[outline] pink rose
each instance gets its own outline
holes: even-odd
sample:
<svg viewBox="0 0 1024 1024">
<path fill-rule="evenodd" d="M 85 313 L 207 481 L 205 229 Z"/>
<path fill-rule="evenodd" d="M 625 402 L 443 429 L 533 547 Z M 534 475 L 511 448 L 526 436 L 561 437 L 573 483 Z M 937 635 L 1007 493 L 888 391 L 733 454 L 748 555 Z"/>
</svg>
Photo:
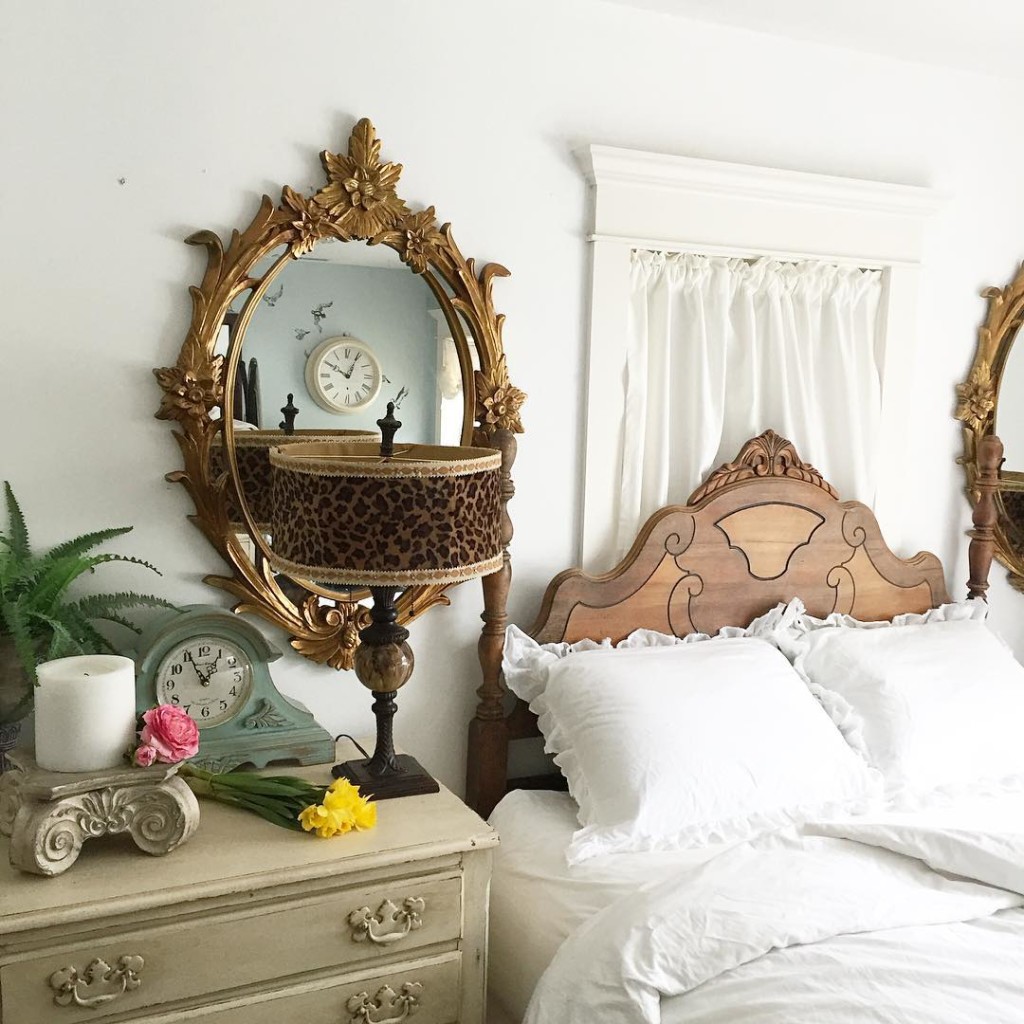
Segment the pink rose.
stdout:
<svg viewBox="0 0 1024 1024">
<path fill-rule="evenodd" d="M 144 726 L 140 734 L 141 744 L 154 748 L 156 760 L 167 763 L 174 764 L 192 757 L 198 752 L 200 738 L 198 729 L 191 717 L 179 708 L 169 705 L 160 705 L 143 713 Z"/>
<path fill-rule="evenodd" d="M 152 765 L 156 759 L 157 753 L 156 748 L 144 744 L 137 747 L 133 754 L 132 761 L 133 765 L 140 767 L 148 767 Z"/>
</svg>

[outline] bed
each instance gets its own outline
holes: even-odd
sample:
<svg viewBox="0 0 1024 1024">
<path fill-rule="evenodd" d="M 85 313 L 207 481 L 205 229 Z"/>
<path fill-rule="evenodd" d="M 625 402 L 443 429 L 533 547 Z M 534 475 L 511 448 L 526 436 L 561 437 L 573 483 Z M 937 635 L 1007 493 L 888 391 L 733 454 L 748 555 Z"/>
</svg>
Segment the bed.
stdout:
<svg viewBox="0 0 1024 1024">
<path fill-rule="evenodd" d="M 557 774 L 508 779 L 509 745 L 540 734 L 536 716 L 522 699 L 510 706 L 504 689 L 485 686 L 470 734 L 470 799 L 503 835 L 491 887 L 491 1000 L 494 1020 L 587 1021 L 755 1022 L 1024 1021 L 1024 909 L 1024 806 L 1018 789 L 972 792 L 935 806 L 874 805 L 872 813 L 822 815 L 795 828 L 759 829 L 748 835 L 711 833 L 702 840 L 664 849 L 657 843 L 566 863 L 581 811 Z M 685 505 L 662 509 L 646 523 L 621 565 L 599 577 L 569 569 L 551 580 L 530 637 L 538 644 L 566 648 L 588 641 L 617 643 L 639 630 L 688 640 L 753 620 L 798 597 L 814 620 L 927 621 L 950 605 L 942 566 L 932 554 L 900 559 L 890 551 L 869 508 L 844 501 L 787 440 L 768 430 L 705 480 Z M 968 596 L 981 609 L 988 583 L 1001 446 L 994 436 L 985 440 L 970 542 Z"/>
</svg>

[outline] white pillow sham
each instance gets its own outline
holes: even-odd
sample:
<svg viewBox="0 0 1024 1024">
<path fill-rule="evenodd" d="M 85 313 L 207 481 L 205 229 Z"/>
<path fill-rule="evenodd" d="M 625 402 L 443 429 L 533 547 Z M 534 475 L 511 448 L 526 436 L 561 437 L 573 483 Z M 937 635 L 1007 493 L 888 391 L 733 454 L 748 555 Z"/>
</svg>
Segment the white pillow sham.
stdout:
<svg viewBox="0 0 1024 1024">
<path fill-rule="evenodd" d="M 809 616 L 787 616 L 787 629 L 775 638 L 854 750 L 884 776 L 888 798 L 898 807 L 911 808 L 944 802 L 961 795 L 1024 788 L 1024 744 L 1021 740 L 1021 724 L 1024 720 L 1024 669 L 984 623 L 987 607 L 981 600 L 943 606 L 921 615 L 898 616 L 893 622 L 865 623 L 837 614 L 820 621 Z"/>
<path fill-rule="evenodd" d="M 797 821 L 866 809 L 880 793 L 880 780 L 847 745 L 781 653 L 766 641 L 729 629 L 713 641 L 699 634 L 681 639 L 645 632 L 634 634 L 618 649 L 593 643 L 540 646 L 513 626 L 506 632 L 505 680 L 538 716 L 546 750 L 553 753 L 578 804 L 580 825 L 566 853 L 571 864 L 610 852 L 686 848 L 741 839 Z"/>
</svg>

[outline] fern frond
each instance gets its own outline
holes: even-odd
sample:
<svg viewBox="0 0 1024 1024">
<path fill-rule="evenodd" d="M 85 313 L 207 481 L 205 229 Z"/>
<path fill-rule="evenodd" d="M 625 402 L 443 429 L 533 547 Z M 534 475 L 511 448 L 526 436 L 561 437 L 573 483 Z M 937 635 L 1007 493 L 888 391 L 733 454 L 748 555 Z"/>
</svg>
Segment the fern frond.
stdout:
<svg viewBox="0 0 1024 1024">
<path fill-rule="evenodd" d="M 4 486 L 8 520 L 9 535 L 0 534 L 15 556 L 21 558 L 27 558 L 30 554 L 29 536 L 24 517 L 9 482 L 5 481 Z"/>
<path fill-rule="evenodd" d="M 50 633 L 50 640 L 46 655 L 47 660 L 83 653 L 81 642 L 60 619 L 37 611 L 29 611 L 28 616 L 29 620 L 42 624 Z"/>
<path fill-rule="evenodd" d="M 124 535 L 132 531 L 132 527 L 121 527 L 101 530 L 88 533 L 64 542 L 51 549 L 42 561 L 55 560 L 72 555 L 78 555 L 86 553 L 105 541 Z"/>
<path fill-rule="evenodd" d="M 106 618 L 112 612 L 144 607 L 177 610 L 177 606 L 166 600 L 152 595 L 129 591 L 107 594 L 89 595 L 71 603 L 69 605 L 88 618 Z"/>
<path fill-rule="evenodd" d="M 84 651 L 114 654 L 120 653 L 113 643 L 93 626 L 90 621 L 69 606 L 65 605 L 59 610 L 65 625 L 72 633 Z"/>
<path fill-rule="evenodd" d="M 32 553 L 24 517 L 9 484 L 4 484 L 9 526 L 0 535 L 0 644 L 11 644 L 31 681 L 37 681 L 35 666 L 41 659 L 100 652 L 119 653 L 114 643 L 95 626 L 93 621 L 105 621 L 138 633 L 140 629 L 123 613 L 130 609 L 145 607 L 175 609 L 174 604 L 156 596 L 128 591 L 90 595 L 68 602 L 66 592 L 77 580 L 106 563 L 119 562 L 141 566 L 159 575 L 157 567 L 143 559 L 117 553 L 92 553 L 100 544 L 131 532 L 131 527 L 118 527 L 89 532 L 60 543 L 41 556 Z M 0 715 L 8 712 L 7 702 L 0 702 Z M 27 698 L 31 704 L 31 687 Z"/>
<path fill-rule="evenodd" d="M 5 602 L 0 607 L 0 619 L 4 626 L 4 630 L 10 638 L 23 668 L 33 686 L 37 680 L 35 669 L 37 662 L 36 640 L 28 623 L 26 613 L 19 605 Z"/>
</svg>

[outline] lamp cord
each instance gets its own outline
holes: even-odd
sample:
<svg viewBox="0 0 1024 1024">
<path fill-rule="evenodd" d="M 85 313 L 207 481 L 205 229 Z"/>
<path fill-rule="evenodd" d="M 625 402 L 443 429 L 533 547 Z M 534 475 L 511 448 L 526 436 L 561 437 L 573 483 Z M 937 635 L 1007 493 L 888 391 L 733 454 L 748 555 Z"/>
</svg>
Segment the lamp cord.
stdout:
<svg viewBox="0 0 1024 1024">
<path fill-rule="evenodd" d="M 342 733 L 335 736 L 335 744 L 342 738 L 348 739 L 359 751 L 364 758 L 369 758 L 369 755 L 365 749 L 351 735 Z"/>
</svg>

